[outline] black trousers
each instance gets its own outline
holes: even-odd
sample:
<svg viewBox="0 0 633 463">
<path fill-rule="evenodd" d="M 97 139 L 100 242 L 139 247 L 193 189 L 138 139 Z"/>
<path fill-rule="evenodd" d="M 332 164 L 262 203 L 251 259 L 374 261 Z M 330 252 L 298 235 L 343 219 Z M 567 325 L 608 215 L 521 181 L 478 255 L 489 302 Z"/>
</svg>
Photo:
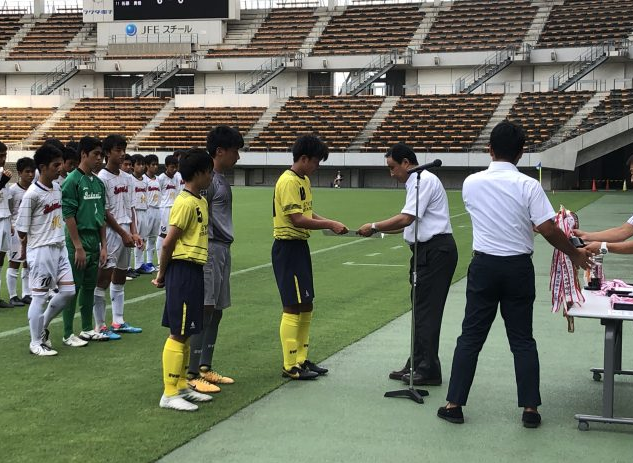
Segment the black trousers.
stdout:
<svg viewBox="0 0 633 463">
<path fill-rule="evenodd" d="M 539 362 L 536 342 L 532 336 L 533 314 L 533 304 L 535 297 L 535 287 L 534 270 L 531 257 L 527 255 L 504 257 L 475 253 L 468 270 L 465 314 L 462 326 L 462 333 L 457 340 L 453 361 L 447 400 L 458 405 L 466 405 L 476 368 L 479 353 L 483 346 L 496 315 L 499 304 L 514 361 L 518 400 L 518 407 L 535 407 L 541 404 L 539 388 Z"/>
<path fill-rule="evenodd" d="M 441 366 L 439 358 L 439 348 L 440 332 L 445 303 L 458 260 L 458 255 L 455 242 L 451 234 L 444 234 L 435 236 L 426 242 L 416 244 L 418 252 L 416 296 L 415 315 L 414 370 L 427 377 L 434 378 L 441 378 Z M 414 259 L 412 255 L 410 263 L 410 275 L 412 283 Z M 410 249 L 414 251 L 413 244 Z"/>
</svg>

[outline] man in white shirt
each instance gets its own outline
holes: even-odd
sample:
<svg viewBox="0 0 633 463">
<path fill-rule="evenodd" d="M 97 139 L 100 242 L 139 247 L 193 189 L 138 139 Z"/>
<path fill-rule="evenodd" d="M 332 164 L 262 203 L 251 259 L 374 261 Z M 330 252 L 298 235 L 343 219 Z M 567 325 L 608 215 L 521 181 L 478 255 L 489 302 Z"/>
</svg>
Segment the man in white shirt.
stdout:
<svg viewBox="0 0 633 463">
<path fill-rule="evenodd" d="M 7 147 L 4 143 L 0 142 L 0 272 L 1 272 L 5 254 L 11 250 L 11 211 L 9 205 L 10 193 L 8 183 L 12 176 L 12 172 L 4 169 L 7 155 Z M 13 304 L 0 299 L 0 308 L 13 308 Z"/>
<path fill-rule="evenodd" d="M 156 175 L 158 168 L 158 159 L 156 155 L 150 154 L 145 157 L 146 172 L 144 178 L 147 185 L 148 215 L 148 234 L 146 246 L 146 258 L 145 263 L 148 269 L 155 273 L 156 269 L 153 263 L 154 259 L 154 253 L 156 250 L 157 241 L 160 231 L 160 209 L 161 193 L 160 184 Z"/>
<path fill-rule="evenodd" d="M 18 233 L 26 248 L 26 256 L 30 267 L 32 299 L 28 312 L 29 325 L 31 334 L 30 353 L 39 356 L 53 356 L 58 354 L 52 347 L 49 337 L 48 326 L 53 318 L 59 314 L 72 299 L 75 293 L 75 285 L 66 247 L 63 224 L 61 187 L 53 181 L 59 176 L 62 163 L 62 152 L 51 145 L 44 145 L 35 152 L 34 159 L 41 177 L 29 187 L 21 202 L 16 227 Z M 49 290 L 56 288 L 59 290 L 47 304 L 46 300 Z"/>
<path fill-rule="evenodd" d="M 413 253 L 416 246 L 418 250 L 417 269 L 413 267 L 414 263 L 413 255 L 410 262 L 410 282 L 414 273 L 417 273 L 415 317 L 415 331 L 413 368 L 414 374 L 413 381 L 414 385 L 442 385 L 441 365 L 438 352 L 442 318 L 446 300 L 458 259 L 458 254 L 451 227 L 447 195 L 438 177 L 427 171 L 420 172 L 418 215 L 418 233 L 417 240 L 415 235 L 417 174 L 409 174 L 408 170 L 415 168 L 418 164 L 416 154 L 407 146 L 399 142 L 387 152 L 386 157 L 391 176 L 406 184 L 406 203 L 400 214 L 379 222 L 365 224 L 359 230 L 359 235 L 370 236 L 376 232 L 396 231 L 404 229 L 404 238 Z M 409 383 L 410 358 L 403 369 L 392 372 L 388 377 Z"/>
<path fill-rule="evenodd" d="M 161 192 L 161 196 L 160 209 L 161 213 L 160 220 L 160 234 L 157 243 L 158 256 L 160 260 L 160 251 L 162 247 L 162 242 L 166 235 L 169 225 L 169 218 L 172 207 L 176 197 L 180 193 L 181 189 L 180 184 L 181 178 L 178 174 L 178 160 L 174 155 L 170 155 L 165 158 L 165 172 L 158 176 Z"/>
<path fill-rule="evenodd" d="M 493 129 L 490 139 L 490 152 L 492 161 L 488 169 L 469 176 L 463 184 L 463 199 L 473 223 L 473 257 L 468 270 L 465 313 L 461 335 L 458 339 L 454 354 L 446 405 L 438 410 L 439 417 L 453 423 L 464 423 L 462 406 L 466 404 L 474 376 L 478 357 L 495 317 L 499 304 L 514 360 L 518 400 L 518 406 L 523 408 L 522 422 L 525 427 L 537 428 L 541 421 L 537 408 L 541 403 L 539 387 L 539 363 L 536 343 L 532 335 L 533 307 L 535 296 L 535 277 L 531 258 L 534 246 L 534 227 L 552 245 L 569 256 L 576 267 L 588 268 L 590 262 L 590 251 L 575 248 L 554 223 L 555 212 L 538 181 L 519 172 L 516 166 L 522 155 L 526 137 L 522 128 L 508 121 L 503 121 Z"/>
</svg>

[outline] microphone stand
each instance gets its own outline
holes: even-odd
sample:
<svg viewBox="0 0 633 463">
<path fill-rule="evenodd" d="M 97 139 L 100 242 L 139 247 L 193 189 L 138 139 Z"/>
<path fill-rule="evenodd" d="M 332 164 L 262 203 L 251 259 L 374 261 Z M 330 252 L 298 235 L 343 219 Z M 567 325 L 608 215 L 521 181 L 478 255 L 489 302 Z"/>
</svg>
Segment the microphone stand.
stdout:
<svg viewBox="0 0 633 463">
<path fill-rule="evenodd" d="M 414 362 L 415 321 L 415 308 L 417 300 L 418 266 L 417 268 L 418 258 L 418 249 L 419 205 L 419 190 L 421 171 L 418 171 L 416 185 L 416 214 L 414 228 L 414 234 L 413 267 L 412 278 L 413 282 L 411 300 L 412 304 L 411 317 L 411 331 L 409 373 L 409 385 L 408 389 L 389 391 L 384 394 L 384 397 L 391 398 L 407 398 L 419 404 L 424 404 L 424 397 L 429 395 L 428 391 L 420 389 L 415 389 L 413 384 Z"/>
</svg>

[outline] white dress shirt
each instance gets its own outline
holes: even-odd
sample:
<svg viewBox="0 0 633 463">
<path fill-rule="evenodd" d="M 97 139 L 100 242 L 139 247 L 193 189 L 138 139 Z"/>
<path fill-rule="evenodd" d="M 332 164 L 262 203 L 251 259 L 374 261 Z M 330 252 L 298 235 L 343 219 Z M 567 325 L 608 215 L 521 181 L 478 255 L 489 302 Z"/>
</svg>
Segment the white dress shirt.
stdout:
<svg viewBox="0 0 633 463">
<path fill-rule="evenodd" d="M 537 226 L 555 217 L 555 212 L 539 182 L 532 178 L 519 172 L 513 163 L 492 161 L 488 169 L 471 175 L 464 181 L 462 193 L 465 206 L 471 217 L 473 228 L 473 250 L 497 256 L 509 256 L 533 253 L 534 239 L 533 225 Z"/>
<path fill-rule="evenodd" d="M 437 176 L 427 171 L 422 171 L 420 179 L 419 189 L 418 222 L 418 242 L 426 242 L 436 235 L 452 233 L 447 196 L 443 186 Z M 411 174 L 406 183 L 406 203 L 401 213 L 416 217 L 416 194 L 417 174 Z M 404 239 L 410 245 L 415 243 L 415 220 L 404 229 Z"/>
</svg>

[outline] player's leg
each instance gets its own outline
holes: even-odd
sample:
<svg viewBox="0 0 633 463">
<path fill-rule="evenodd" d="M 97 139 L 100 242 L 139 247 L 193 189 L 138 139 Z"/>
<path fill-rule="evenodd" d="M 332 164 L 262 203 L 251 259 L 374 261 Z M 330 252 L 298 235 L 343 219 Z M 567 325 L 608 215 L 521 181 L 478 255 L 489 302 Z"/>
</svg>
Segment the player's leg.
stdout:
<svg viewBox="0 0 633 463">
<path fill-rule="evenodd" d="M 2 267 L 4 263 L 5 254 L 11 252 L 11 223 L 10 216 L 6 218 L 0 219 L 0 274 L 2 271 Z M 1 299 L 0 300 L 0 308 L 10 308 L 15 307 L 10 303 Z"/>
<path fill-rule="evenodd" d="M 130 258 L 129 248 L 122 246 L 119 251 L 117 258 L 116 265 L 113 272 L 111 281 L 110 292 L 112 304 L 112 314 L 113 320 L 110 330 L 116 333 L 141 333 L 142 329 L 131 325 L 125 322 L 124 315 L 124 301 L 125 297 L 124 290 L 126 281 L 127 269 L 129 268 Z"/>
<path fill-rule="evenodd" d="M 202 313 L 204 296 L 202 268 L 194 264 L 176 261 L 171 263 L 165 274 L 166 299 L 162 325 L 170 328 L 170 335 L 164 346 L 162 359 L 164 391 L 160 401 L 160 407 L 186 411 L 195 411 L 199 407 L 189 401 L 210 401 L 211 397 L 189 389 L 186 380 L 186 373 L 189 361 L 189 336 L 199 333 L 202 323 Z"/>
<path fill-rule="evenodd" d="M 65 309 L 63 308 L 71 302 L 75 295 L 75 287 L 71 268 L 66 247 L 59 248 L 51 247 L 50 256 L 51 274 L 54 275 L 53 281 L 56 283 L 58 290 L 51 299 L 44 314 L 44 330 L 48 336 L 48 327 L 51 321 Z M 85 346 L 87 342 L 77 339 L 77 346 Z"/>
<path fill-rule="evenodd" d="M 32 291 L 32 301 L 29 307 L 28 314 L 29 328 L 31 337 L 29 349 L 32 354 L 39 356 L 51 356 L 58 355 L 56 351 L 49 347 L 48 343 L 43 343 L 44 319 L 44 313 L 46 309 L 46 298 L 52 282 L 52 275 L 49 275 L 46 265 L 41 265 L 41 258 L 42 248 L 27 249 L 27 259 L 31 264 L 33 286 Z"/>
<path fill-rule="evenodd" d="M 22 285 L 21 284 L 22 293 L 22 297 L 21 299 L 24 304 L 29 305 L 31 301 L 30 276 L 30 267 L 26 261 L 22 263 L 21 279 Z"/>
<path fill-rule="evenodd" d="M 93 313 L 95 324 L 95 331 L 107 336 L 111 340 L 119 340 L 121 336 L 109 330 L 106 324 L 106 312 L 105 291 L 110 285 L 112 278 L 112 274 L 116 265 L 118 254 L 123 246 L 122 240 L 118 234 L 108 227 L 106 230 L 106 242 L 108 255 L 104 266 L 98 269 L 96 285 L 93 294 L 94 300 L 93 309 Z"/>
<path fill-rule="evenodd" d="M 16 231 L 11 237 L 11 249 L 9 255 L 9 263 L 6 275 L 7 288 L 9 295 L 9 302 L 14 306 L 23 306 L 25 305 L 21 298 L 18 297 L 17 288 L 17 283 L 20 265 L 23 261 L 22 257 L 22 246 L 17 233 Z"/>
</svg>

